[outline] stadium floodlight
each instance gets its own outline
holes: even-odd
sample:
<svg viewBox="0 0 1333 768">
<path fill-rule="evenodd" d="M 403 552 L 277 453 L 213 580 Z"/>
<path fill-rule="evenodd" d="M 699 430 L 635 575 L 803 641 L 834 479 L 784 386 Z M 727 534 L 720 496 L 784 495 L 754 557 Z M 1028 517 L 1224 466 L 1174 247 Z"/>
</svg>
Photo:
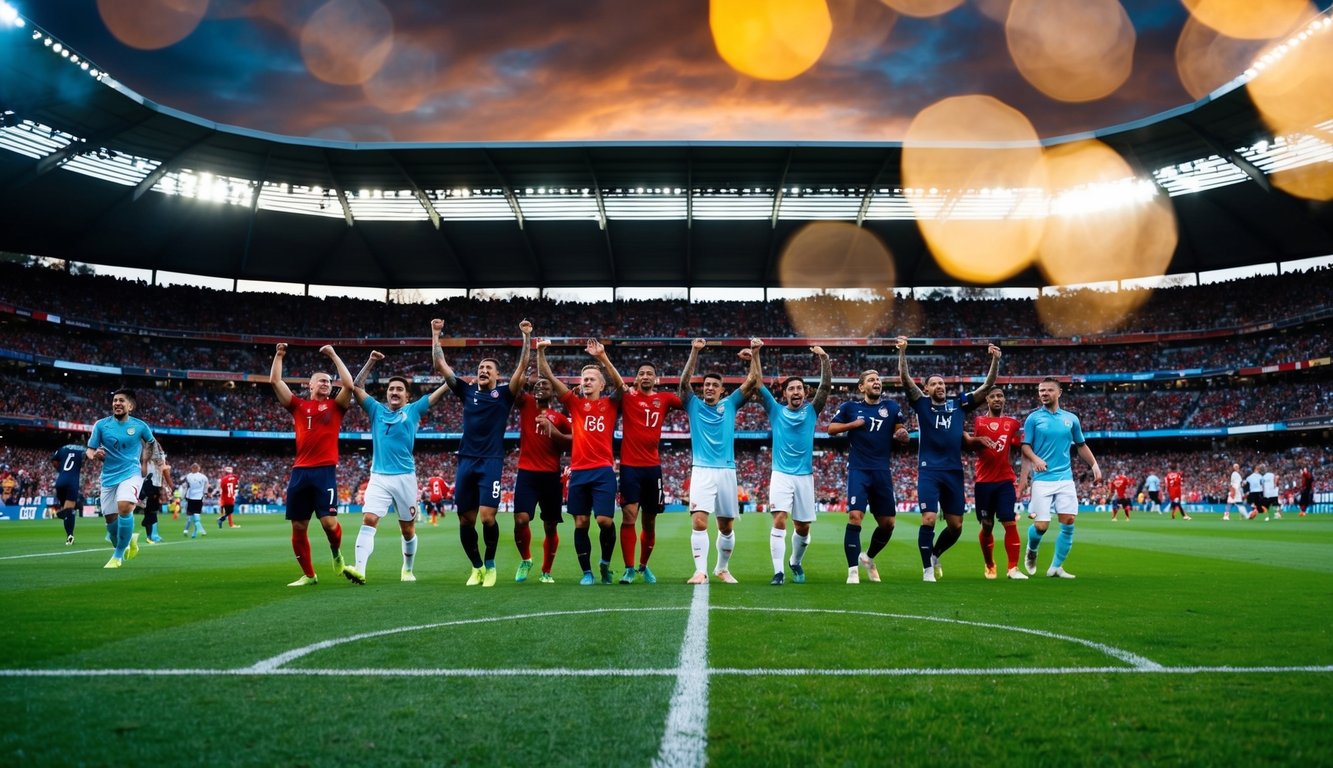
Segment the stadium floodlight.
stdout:
<svg viewBox="0 0 1333 768">
<path fill-rule="evenodd" d="M 0 22 L 18 27 L 22 27 L 23 23 L 18 14 L 17 10 L 6 2 L 0 1 Z"/>
</svg>

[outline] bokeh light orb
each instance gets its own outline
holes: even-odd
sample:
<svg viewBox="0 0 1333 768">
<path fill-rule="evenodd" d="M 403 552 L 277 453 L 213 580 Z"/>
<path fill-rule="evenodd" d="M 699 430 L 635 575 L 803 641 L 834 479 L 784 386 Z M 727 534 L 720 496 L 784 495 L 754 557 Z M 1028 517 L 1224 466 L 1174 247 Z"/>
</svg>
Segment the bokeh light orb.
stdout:
<svg viewBox="0 0 1333 768">
<path fill-rule="evenodd" d="M 1316 10 L 1309 0 L 1181 0 L 1193 18 L 1222 34 L 1232 38 L 1268 40 L 1285 34 L 1304 21 L 1308 21 Z"/>
<path fill-rule="evenodd" d="M 1275 186 L 1291 195 L 1307 199 L 1323 201 L 1333 200 L 1333 161 L 1323 161 L 1285 170 L 1270 174 L 1269 178 Z"/>
<path fill-rule="evenodd" d="M 1083 102 L 1104 98 L 1118 89 L 1131 75 L 1137 35 L 1127 13 L 1117 0 L 1013 0 L 1005 25 L 1006 39 L 1010 55 L 1021 75 L 1036 88 L 1051 98 L 1068 102 Z"/>
<path fill-rule="evenodd" d="M 821 59 L 826 64 L 857 64 L 885 51 L 893 28 L 897 20 L 897 15 L 883 3 L 864 0 L 827 0 L 832 22 L 832 31 L 830 41 Z"/>
<path fill-rule="evenodd" d="M 433 52 L 421 46 L 406 42 L 400 38 L 395 43 L 392 50 L 382 66 L 362 87 L 368 101 L 384 112 L 391 113 L 401 113 L 410 111 L 420 106 L 432 92 L 436 84 L 437 72 L 436 56 Z"/>
<path fill-rule="evenodd" d="M 935 16 L 944 14 L 961 5 L 964 0 L 879 0 L 884 4 L 901 14 L 922 18 Z"/>
<path fill-rule="evenodd" d="M 755 78 L 769 80 L 789 80 L 808 70 L 817 62 L 828 44 L 832 31 L 832 21 L 826 0 L 710 0 L 709 21 L 715 46 L 722 59 L 735 70 Z"/>
<path fill-rule="evenodd" d="M 315 11 L 300 30 L 300 52 L 308 70 L 315 78 L 337 85 L 360 85 L 370 80 L 385 63 L 394 45 L 394 22 L 389 12 L 378 0 L 330 0 Z"/>
<path fill-rule="evenodd" d="M 1304 28 L 1294 43 L 1288 38 L 1272 43 L 1256 64 L 1259 73 L 1246 85 L 1250 96 L 1267 124 L 1278 134 L 1308 131 L 1333 117 L 1333 28 L 1326 17 Z"/>
<path fill-rule="evenodd" d="M 1197 101 L 1221 86 L 1233 80 L 1247 69 L 1264 47 L 1264 41 L 1246 40 L 1226 36 L 1199 22 L 1192 16 L 1185 21 L 1175 49 L 1175 57 L 1178 76 L 1186 91 Z"/>
<path fill-rule="evenodd" d="M 795 232 L 784 245 L 779 255 L 778 268 L 779 281 L 784 288 L 813 289 L 837 292 L 850 288 L 859 299 L 851 300 L 828 294 L 786 301 L 786 308 L 793 326 L 801 335 L 811 337 L 865 337 L 886 328 L 891 315 L 896 271 L 891 251 L 873 232 L 848 222 L 822 221 L 808 224 Z"/>
<path fill-rule="evenodd" d="M 125 45 L 142 50 L 154 50 L 173 45 L 188 36 L 196 29 L 208 10 L 210 0 L 97 0 L 97 8 L 105 25 L 115 38 Z"/>
</svg>

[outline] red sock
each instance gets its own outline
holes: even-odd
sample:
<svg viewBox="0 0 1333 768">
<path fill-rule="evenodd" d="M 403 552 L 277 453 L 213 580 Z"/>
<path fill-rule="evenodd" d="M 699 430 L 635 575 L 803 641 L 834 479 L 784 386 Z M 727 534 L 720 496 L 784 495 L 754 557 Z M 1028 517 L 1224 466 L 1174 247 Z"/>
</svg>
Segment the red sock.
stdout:
<svg viewBox="0 0 1333 768">
<path fill-rule="evenodd" d="M 655 531 L 651 532 L 644 530 L 640 537 L 640 566 L 646 566 L 655 546 Z"/>
<path fill-rule="evenodd" d="M 635 561 L 635 551 L 637 538 L 634 525 L 621 525 L 619 529 L 619 537 L 623 560 L 625 567 L 630 568 L 634 567 Z"/>
<path fill-rule="evenodd" d="M 304 574 L 308 577 L 314 578 L 315 576 L 311 555 L 311 549 L 309 539 L 305 532 L 301 532 L 293 531 L 291 539 L 292 543 L 292 547 L 297 560 Z"/>
<path fill-rule="evenodd" d="M 554 560 L 559 544 L 559 538 L 558 533 L 552 533 L 545 536 L 542 543 L 543 554 L 542 569 L 542 573 L 550 573 L 552 569 Z"/>
<path fill-rule="evenodd" d="M 1005 528 L 1004 543 L 1009 569 L 1017 568 L 1019 560 L 1021 542 L 1017 525 L 1014 521 L 1002 522 Z"/>
<path fill-rule="evenodd" d="M 531 560 L 531 550 L 530 546 L 531 538 L 531 528 L 527 525 L 515 527 L 514 537 L 516 546 L 522 560 Z"/>
<path fill-rule="evenodd" d="M 993 557 L 994 542 L 993 531 L 983 528 L 979 532 L 978 538 L 982 552 L 985 565 L 989 568 L 995 565 Z"/>
<path fill-rule="evenodd" d="M 340 552 L 342 537 L 342 530 L 340 524 L 335 521 L 335 526 L 331 529 L 324 529 L 332 552 L 335 556 Z M 307 553 L 309 550 L 309 545 L 307 541 Z"/>
</svg>

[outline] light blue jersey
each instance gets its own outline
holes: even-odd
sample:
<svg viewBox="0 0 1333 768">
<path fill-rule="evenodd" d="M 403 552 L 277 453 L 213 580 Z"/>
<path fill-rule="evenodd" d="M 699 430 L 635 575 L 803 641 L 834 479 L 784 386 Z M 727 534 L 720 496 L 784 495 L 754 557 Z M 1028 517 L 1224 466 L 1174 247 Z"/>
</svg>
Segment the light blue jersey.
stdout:
<svg viewBox="0 0 1333 768">
<path fill-rule="evenodd" d="M 1156 474 L 1149 474 L 1145 480 L 1144 485 L 1145 492 L 1156 492 L 1160 490 L 1161 480 Z"/>
<path fill-rule="evenodd" d="M 737 411 L 745 397 L 738 388 L 712 406 L 706 404 L 701 397 L 690 394 L 685 401 L 685 409 L 690 419 L 692 458 L 692 466 L 716 468 L 735 468 L 734 451 L 735 422 Z"/>
<path fill-rule="evenodd" d="M 416 473 L 413 453 L 415 441 L 420 423 L 430 406 L 428 397 L 423 397 L 394 411 L 371 397 L 366 397 L 361 403 L 369 418 L 372 435 L 373 454 L 371 472 L 380 474 L 397 475 Z"/>
<path fill-rule="evenodd" d="M 1043 407 L 1029 413 L 1024 425 L 1023 443 L 1031 446 L 1033 452 L 1047 464 L 1047 470 L 1039 472 L 1034 471 L 1032 479 L 1036 481 L 1073 480 L 1071 453 L 1072 446 L 1082 446 L 1085 442 L 1078 417 L 1062 409 L 1052 412 Z"/>
<path fill-rule="evenodd" d="M 790 475 L 812 475 L 813 442 L 818 416 L 812 403 L 806 401 L 796 411 L 778 402 L 768 389 L 761 386 L 760 391 L 763 405 L 768 415 L 772 433 L 772 467 L 774 471 Z"/>
<path fill-rule="evenodd" d="M 96 422 L 87 445 L 94 450 L 101 448 L 106 452 L 103 462 L 100 483 L 104 487 L 114 487 L 128 479 L 141 476 L 141 451 L 144 444 L 151 445 L 155 440 L 149 425 L 137 418 L 128 415 L 123 422 L 113 417 L 105 417 Z"/>
</svg>

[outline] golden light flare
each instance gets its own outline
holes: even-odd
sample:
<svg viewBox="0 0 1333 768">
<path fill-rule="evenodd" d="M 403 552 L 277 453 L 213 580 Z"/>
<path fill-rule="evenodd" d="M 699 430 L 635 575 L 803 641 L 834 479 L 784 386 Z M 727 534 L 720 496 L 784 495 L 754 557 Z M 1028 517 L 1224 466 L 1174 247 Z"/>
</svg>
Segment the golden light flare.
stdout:
<svg viewBox="0 0 1333 768">
<path fill-rule="evenodd" d="M 1186 19 L 1175 49 L 1176 66 L 1181 83 L 1189 94 L 1196 100 L 1202 98 L 1221 86 L 1233 80 L 1247 69 L 1264 47 L 1264 41 L 1244 40 L 1223 35 L 1190 16 Z"/>
<path fill-rule="evenodd" d="M 1182 0 L 1183 4 L 1195 19 L 1224 35 L 1234 38 L 1267 40 L 1286 34 L 1302 22 L 1310 19 L 1318 10 L 1307 0 Z"/>
<path fill-rule="evenodd" d="M 890 34 L 897 20 L 897 14 L 882 3 L 865 0 L 827 0 L 832 22 L 831 37 L 821 60 L 831 64 L 857 64 L 885 51 Z"/>
<path fill-rule="evenodd" d="M 1136 34 L 1132 22 L 1118 0 L 1013 0 L 1005 25 L 1006 39 L 1011 57 L 1020 73 L 1030 84 L 1051 98 L 1068 102 L 1086 102 L 1106 97 L 1118 89 L 1132 73 Z"/>
<path fill-rule="evenodd" d="M 315 11 L 300 30 L 300 51 L 308 71 L 316 78 L 336 85 L 360 85 L 370 80 L 384 64 L 394 45 L 394 26 L 392 16 L 378 0 L 330 0 Z"/>
<path fill-rule="evenodd" d="M 1326 201 L 1333 200 L 1333 162 L 1324 161 L 1274 173 L 1268 176 L 1273 185 L 1294 196 L 1314 200 Z"/>
<path fill-rule="evenodd" d="M 725 62 L 737 71 L 755 78 L 769 80 L 789 80 L 808 70 L 817 62 L 827 46 L 832 32 L 832 20 L 825 0 L 710 0 L 709 21 L 716 49 Z"/>
<path fill-rule="evenodd" d="M 155 50 L 175 44 L 188 36 L 196 29 L 208 10 L 210 0 L 97 0 L 97 8 L 104 23 L 113 36 L 125 45 L 142 50 Z"/>
<path fill-rule="evenodd" d="M 1333 29 L 1320 22 L 1316 31 L 1303 31 L 1296 45 L 1286 39 L 1273 43 L 1256 64 L 1261 70 L 1247 85 L 1250 96 L 1267 124 L 1278 134 L 1305 132 L 1333 117 Z"/>
<path fill-rule="evenodd" d="M 822 221 L 805 225 L 788 239 L 779 255 L 778 274 L 781 285 L 786 288 L 809 288 L 826 290 L 859 289 L 873 297 L 870 301 L 849 300 L 826 294 L 787 301 L 786 308 L 793 326 L 800 334 L 810 337 L 866 337 L 887 327 L 892 311 L 896 271 L 891 251 L 874 233 L 848 222 Z"/>
<path fill-rule="evenodd" d="M 1085 290 L 1057 296 L 1041 294 L 1036 301 L 1036 309 L 1039 321 L 1053 336 L 1062 337 L 1085 336 L 1109 332 L 1119 328 L 1137 308 L 1143 305 L 1152 293 L 1147 290 L 1121 290 L 1117 291 Z"/>
<path fill-rule="evenodd" d="M 901 14 L 921 18 L 941 15 L 948 12 L 961 5 L 964 0 L 879 0 L 884 4 Z"/>
<path fill-rule="evenodd" d="M 904 195 L 913 207 L 922 236 L 940 266 L 951 275 L 970 282 L 991 283 L 1010 278 L 1031 264 L 1044 226 L 1040 216 L 1023 215 L 1023 207 L 1035 196 L 1042 196 L 1046 186 L 1042 150 L 1034 127 L 1022 113 L 990 96 L 968 95 L 945 99 L 922 110 L 909 125 L 902 146 L 902 172 Z M 987 196 L 993 189 L 995 198 L 986 215 L 969 215 L 959 210 L 958 201 L 963 196 Z"/>
<path fill-rule="evenodd" d="M 362 87 L 367 100 L 386 113 L 401 113 L 410 111 L 421 105 L 434 89 L 437 74 L 435 53 L 425 48 L 399 39 L 382 66 Z"/>
</svg>

